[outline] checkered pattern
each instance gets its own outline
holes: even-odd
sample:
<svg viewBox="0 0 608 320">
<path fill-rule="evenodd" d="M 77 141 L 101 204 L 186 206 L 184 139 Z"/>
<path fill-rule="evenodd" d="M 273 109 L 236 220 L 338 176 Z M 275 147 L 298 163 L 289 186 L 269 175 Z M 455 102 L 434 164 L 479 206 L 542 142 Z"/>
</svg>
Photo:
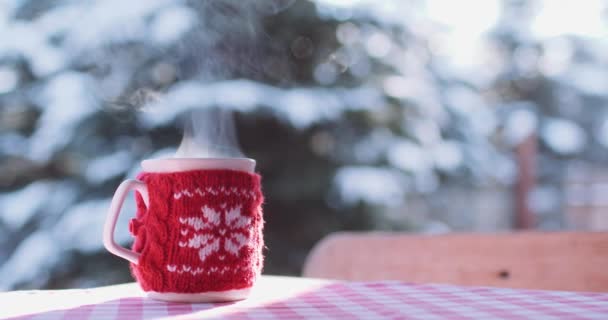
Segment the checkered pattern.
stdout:
<svg viewBox="0 0 608 320">
<path fill-rule="evenodd" d="M 608 319 L 608 293 L 585 293 L 525 290 L 479 287 L 462 287 L 446 285 L 416 285 L 399 282 L 327 282 L 313 280 L 265 276 L 256 286 L 251 298 L 240 302 L 204 304 L 185 304 L 160 302 L 144 298 L 134 284 L 83 290 L 43 291 L 28 291 L 0 293 L 0 318 L 17 316 L 13 319 L 138 319 L 167 318 L 185 319 L 204 318 L 239 319 L 544 319 Z"/>
</svg>

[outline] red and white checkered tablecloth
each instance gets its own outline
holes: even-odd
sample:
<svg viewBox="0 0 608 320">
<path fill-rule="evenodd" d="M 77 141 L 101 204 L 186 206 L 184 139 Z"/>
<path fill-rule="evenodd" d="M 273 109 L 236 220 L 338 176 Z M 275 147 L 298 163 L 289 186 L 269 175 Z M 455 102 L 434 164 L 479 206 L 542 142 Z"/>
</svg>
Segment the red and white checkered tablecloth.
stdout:
<svg viewBox="0 0 608 320">
<path fill-rule="evenodd" d="M 336 282 L 308 279 L 265 276 L 259 282 L 248 300 L 230 303 L 192 304 L 168 303 L 146 299 L 135 284 L 122 285 L 89 289 L 41 291 L 20 291 L 0 293 L 0 318 L 23 319 L 189 319 L 212 318 L 247 319 L 608 319 L 608 293 L 591 293 L 526 290 L 480 287 L 463 287 L 447 285 L 418 285 L 394 281 L 376 282 Z"/>
</svg>

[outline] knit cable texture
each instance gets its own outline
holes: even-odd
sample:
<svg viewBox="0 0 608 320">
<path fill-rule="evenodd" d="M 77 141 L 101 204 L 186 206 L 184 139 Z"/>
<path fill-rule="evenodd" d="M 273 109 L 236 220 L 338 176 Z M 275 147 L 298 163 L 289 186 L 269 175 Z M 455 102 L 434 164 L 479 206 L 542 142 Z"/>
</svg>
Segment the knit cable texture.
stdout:
<svg viewBox="0 0 608 320">
<path fill-rule="evenodd" d="M 263 200 L 259 175 L 245 172 L 228 170 L 199 170 L 177 173 L 140 173 L 137 178 L 148 185 L 150 203 L 147 209 L 140 194 L 136 193 L 137 211 L 136 217 L 130 221 L 130 230 L 135 238 L 133 250 L 141 254 L 138 265 L 131 264 L 131 271 L 144 291 L 194 293 L 240 289 L 251 287 L 261 272 L 263 264 L 263 219 L 261 207 Z"/>
</svg>

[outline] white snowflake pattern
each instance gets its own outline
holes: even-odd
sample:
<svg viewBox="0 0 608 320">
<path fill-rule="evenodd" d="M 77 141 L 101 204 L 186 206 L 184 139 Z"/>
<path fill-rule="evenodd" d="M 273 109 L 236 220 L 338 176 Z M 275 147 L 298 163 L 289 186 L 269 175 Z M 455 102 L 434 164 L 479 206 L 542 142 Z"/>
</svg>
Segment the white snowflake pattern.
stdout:
<svg viewBox="0 0 608 320">
<path fill-rule="evenodd" d="M 229 209 L 225 203 L 219 206 L 222 208 L 218 211 L 205 205 L 201 209 L 202 213 L 202 217 L 179 217 L 180 223 L 194 229 L 194 233 L 189 237 L 187 241 L 180 241 L 178 245 L 199 250 L 199 257 L 203 263 L 211 254 L 220 253 L 219 259 L 224 261 L 226 253 L 238 256 L 240 249 L 248 244 L 250 237 L 248 229 L 251 223 L 251 218 L 242 215 L 241 211 L 242 207 L 241 205 Z M 189 229 L 183 229 L 179 232 L 184 236 L 189 234 Z"/>
</svg>

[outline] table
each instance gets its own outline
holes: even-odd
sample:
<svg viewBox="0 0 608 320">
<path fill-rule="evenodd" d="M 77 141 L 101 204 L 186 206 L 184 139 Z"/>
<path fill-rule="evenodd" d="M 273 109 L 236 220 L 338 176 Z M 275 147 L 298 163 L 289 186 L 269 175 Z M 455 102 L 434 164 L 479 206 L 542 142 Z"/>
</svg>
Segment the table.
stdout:
<svg viewBox="0 0 608 320">
<path fill-rule="evenodd" d="M 412 284 L 396 281 L 368 282 L 342 282 L 289 277 L 263 276 L 254 289 L 249 299 L 231 303 L 189 304 L 161 302 L 145 298 L 135 283 L 87 289 L 32 291 L 19 291 L 0 293 L 0 318 L 23 319 L 185 319 L 208 318 L 251 319 L 561 319 L 608 319 L 608 293 L 592 293 L 528 290 L 482 287 L 464 287 L 448 285 Z"/>
</svg>

